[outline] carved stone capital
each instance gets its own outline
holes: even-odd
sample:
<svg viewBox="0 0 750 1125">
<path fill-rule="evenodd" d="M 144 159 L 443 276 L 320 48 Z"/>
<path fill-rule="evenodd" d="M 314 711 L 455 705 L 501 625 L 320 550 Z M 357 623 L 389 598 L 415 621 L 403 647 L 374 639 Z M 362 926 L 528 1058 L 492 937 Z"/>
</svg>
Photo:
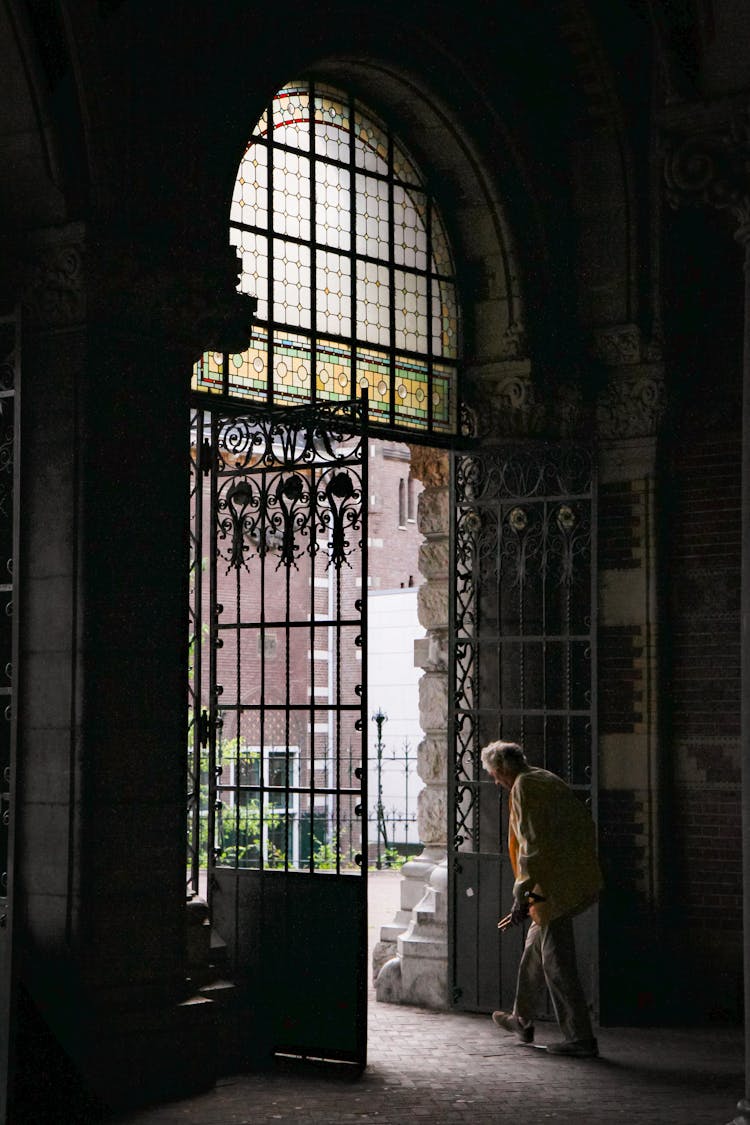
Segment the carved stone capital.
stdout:
<svg viewBox="0 0 750 1125">
<path fill-rule="evenodd" d="M 238 352 L 247 347 L 256 303 L 255 298 L 236 292 L 241 266 L 233 247 L 227 246 L 226 252 L 211 259 L 174 261 L 169 254 L 155 254 L 152 260 L 121 247 L 111 247 L 97 260 L 97 316 L 128 332 L 168 342 L 197 356 L 207 350 Z"/>
<path fill-rule="evenodd" d="M 529 436 L 538 433 L 542 426 L 545 413 L 543 404 L 538 402 L 533 382 L 528 374 L 513 371 L 479 384 L 475 383 L 469 393 L 468 407 L 473 417 L 475 435 L 480 438 Z"/>
<path fill-rule="evenodd" d="M 641 335 L 639 327 L 633 324 L 624 324 L 595 329 L 590 335 L 589 350 L 591 356 L 607 366 L 620 366 L 640 363 L 642 358 Z"/>
<path fill-rule="evenodd" d="M 738 238 L 746 242 L 750 236 L 750 117 L 746 106 L 739 108 L 735 105 L 728 108 L 723 118 L 707 120 L 700 129 L 688 136 L 667 136 L 664 168 L 667 199 L 674 208 L 688 204 L 703 205 L 728 212 L 734 220 Z"/>
<path fill-rule="evenodd" d="M 661 368 L 650 368 L 629 376 L 613 378 L 599 398 L 596 409 L 597 427 L 600 437 L 609 439 L 643 437 L 657 433 L 665 411 L 665 397 L 663 373 Z"/>
<path fill-rule="evenodd" d="M 81 223 L 38 232 L 31 236 L 25 249 L 22 253 L 20 266 L 22 303 L 25 322 L 36 328 L 65 328 L 84 323 L 87 310 L 85 229 Z"/>
<path fill-rule="evenodd" d="M 475 382 L 469 389 L 470 400 L 467 405 L 472 422 L 470 427 L 464 426 L 463 431 L 466 435 L 490 441 L 500 438 L 559 438 L 578 437 L 590 427 L 590 409 L 585 402 L 580 385 L 567 382 L 548 388 L 542 400 L 529 373 L 516 370 L 505 375 L 496 376 L 481 383 Z"/>
<path fill-rule="evenodd" d="M 521 359 L 527 356 L 528 352 L 527 340 L 525 326 L 517 320 L 508 325 L 502 336 L 499 354 L 500 359 Z"/>
</svg>

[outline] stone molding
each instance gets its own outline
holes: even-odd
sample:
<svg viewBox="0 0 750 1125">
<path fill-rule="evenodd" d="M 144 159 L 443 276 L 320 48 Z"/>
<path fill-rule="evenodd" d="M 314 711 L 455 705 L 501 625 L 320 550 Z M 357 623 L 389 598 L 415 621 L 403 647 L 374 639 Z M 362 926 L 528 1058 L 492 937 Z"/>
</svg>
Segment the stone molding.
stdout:
<svg viewBox="0 0 750 1125">
<path fill-rule="evenodd" d="M 667 122 L 664 129 L 664 174 L 666 199 L 675 208 L 685 205 L 701 205 L 728 212 L 734 223 L 738 240 L 746 244 L 750 239 L 750 108 L 744 103 L 727 101 L 705 108 L 703 114 L 696 114 L 690 119 Z"/>
<path fill-rule="evenodd" d="M 504 360 L 516 360 L 526 358 L 528 354 L 528 347 L 526 330 L 521 321 L 517 320 L 509 324 L 502 336 L 499 355 Z"/>
<path fill-rule="evenodd" d="M 87 313 L 86 270 L 86 232 L 83 224 L 71 224 L 67 226 L 35 232 L 30 238 L 20 264 L 21 298 L 25 323 L 36 328 L 67 328 L 83 323 Z"/>
<path fill-rule="evenodd" d="M 581 386 L 566 381 L 550 389 L 544 401 L 540 398 L 533 380 L 528 371 L 519 371 L 516 365 L 514 371 L 481 379 L 476 377 L 470 392 L 468 408 L 473 423 L 467 435 L 482 441 L 491 441 L 501 438 L 516 440 L 531 438 L 578 438 L 591 428 L 590 410 L 585 401 Z"/>
<path fill-rule="evenodd" d="M 641 335 L 640 328 L 634 324 L 625 324 L 595 329 L 591 334 L 589 342 L 589 354 L 607 366 L 621 366 L 641 363 L 642 358 Z"/>
<path fill-rule="evenodd" d="M 665 413 L 666 401 L 663 370 L 659 367 L 640 369 L 636 374 L 623 376 L 621 372 L 611 378 L 605 390 L 598 400 L 596 411 L 598 436 L 607 439 L 646 437 L 657 433 Z"/>
<path fill-rule="evenodd" d="M 212 260 L 203 257 L 198 261 L 177 260 L 172 247 L 149 248 L 114 238 L 104 240 L 91 238 L 83 222 L 33 233 L 18 254 L 24 322 L 37 330 L 71 328 L 92 319 L 107 325 L 109 330 L 152 340 L 157 338 L 198 356 L 207 349 L 235 352 L 246 349 L 256 306 L 256 299 L 237 292 L 241 263 L 230 245 Z"/>
<path fill-rule="evenodd" d="M 538 402 L 534 385 L 528 373 L 515 370 L 499 375 L 493 374 L 491 378 L 480 381 L 475 378 L 467 396 L 467 405 L 472 421 L 473 435 L 479 438 L 496 437 L 522 437 L 537 433 L 542 427 L 545 414 L 544 405 Z"/>
<path fill-rule="evenodd" d="M 255 298 L 237 292 L 241 265 L 232 246 L 212 259 L 204 257 L 199 261 L 174 260 L 168 252 L 155 254 L 152 259 L 130 247 L 110 244 L 96 261 L 97 318 L 110 323 L 112 328 L 167 342 L 189 352 L 196 357 L 208 350 L 240 352 L 248 346 L 253 316 L 257 305 Z"/>
<path fill-rule="evenodd" d="M 409 445 L 409 449 L 411 457 L 411 474 L 417 480 L 423 483 L 426 487 L 437 488 L 447 487 L 449 482 L 450 467 L 448 455 L 445 451 L 420 445 Z"/>
</svg>

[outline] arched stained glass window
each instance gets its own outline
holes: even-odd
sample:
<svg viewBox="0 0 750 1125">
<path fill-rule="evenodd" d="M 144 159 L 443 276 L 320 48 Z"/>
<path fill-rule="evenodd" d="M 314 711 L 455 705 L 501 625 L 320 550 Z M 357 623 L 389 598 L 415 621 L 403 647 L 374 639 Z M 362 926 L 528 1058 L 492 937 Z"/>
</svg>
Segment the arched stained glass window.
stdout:
<svg viewBox="0 0 750 1125">
<path fill-rule="evenodd" d="M 444 434 L 455 432 L 457 411 L 457 364 L 459 356 L 459 313 L 452 259 L 443 223 L 414 160 L 380 120 L 353 97 L 327 85 L 295 81 L 278 92 L 256 126 L 239 168 L 231 211 L 231 240 L 242 260 L 241 290 L 258 299 L 250 348 L 241 354 L 206 353 L 194 368 L 193 389 L 279 404 L 357 398 L 362 387 L 368 390 L 371 420 L 385 425 Z"/>
</svg>

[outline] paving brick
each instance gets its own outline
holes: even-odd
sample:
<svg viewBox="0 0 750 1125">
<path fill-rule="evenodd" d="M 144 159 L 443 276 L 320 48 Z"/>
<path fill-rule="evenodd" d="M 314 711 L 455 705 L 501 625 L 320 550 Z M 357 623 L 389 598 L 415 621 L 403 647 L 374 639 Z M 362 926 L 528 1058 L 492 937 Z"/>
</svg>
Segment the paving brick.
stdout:
<svg viewBox="0 0 750 1125">
<path fill-rule="evenodd" d="M 213 1090 L 201 1096 L 116 1117 L 118 1125 L 256 1125 L 274 1122 L 293 1122 L 297 1125 L 400 1125 L 427 1119 L 434 1125 L 494 1125 L 513 1120 L 551 1121 L 558 1125 L 597 1125 L 618 1120 L 631 1125 L 714 1125 L 730 1120 L 744 1087 L 742 1034 L 739 1028 L 667 1029 L 602 1029 L 599 1034 L 600 1060 L 576 1060 L 548 1057 L 543 1050 L 519 1046 L 513 1037 L 497 1030 L 486 1016 L 469 1013 L 439 1013 L 382 1004 L 370 1001 L 368 1067 L 360 1077 L 326 1075 L 310 1067 L 285 1063 L 273 1072 L 225 1077 Z M 536 1036 L 542 1045 L 558 1037 L 554 1024 L 540 1024 Z"/>
</svg>

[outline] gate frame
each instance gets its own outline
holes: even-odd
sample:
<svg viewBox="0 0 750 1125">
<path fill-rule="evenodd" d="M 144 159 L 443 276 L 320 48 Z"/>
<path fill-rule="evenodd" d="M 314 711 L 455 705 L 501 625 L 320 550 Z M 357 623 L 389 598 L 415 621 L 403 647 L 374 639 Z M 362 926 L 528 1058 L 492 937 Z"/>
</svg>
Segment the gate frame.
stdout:
<svg viewBox="0 0 750 1125">
<path fill-rule="evenodd" d="M 458 514 L 457 463 L 461 457 L 518 451 L 540 452 L 551 449 L 584 449 L 590 458 L 590 650 L 591 654 L 590 709 L 590 782 L 587 803 L 598 830 L 598 760 L 600 751 L 598 721 L 598 464 L 598 448 L 593 440 L 587 445 L 575 440 L 513 439 L 489 443 L 472 437 L 455 442 L 450 454 L 449 565 L 450 585 L 449 614 L 448 701 L 448 1003 L 455 1010 L 486 1010 L 460 1004 L 462 991 L 457 979 L 457 950 L 459 939 L 457 913 L 457 878 L 461 871 L 461 853 L 456 845 L 457 823 L 457 743 L 458 739 L 457 642 L 457 518 Z M 598 905 L 574 922 L 577 936 L 589 920 L 592 939 L 591 976 L 589 991 L 595 1015 L 599 1013 L 599 960 Z M 507 860 L 506 841 L 501 839 L 498 848 L 498 861 Z M 473 751 L 478 758 L 477 732 L 473 735 Z"/>
</svg>

